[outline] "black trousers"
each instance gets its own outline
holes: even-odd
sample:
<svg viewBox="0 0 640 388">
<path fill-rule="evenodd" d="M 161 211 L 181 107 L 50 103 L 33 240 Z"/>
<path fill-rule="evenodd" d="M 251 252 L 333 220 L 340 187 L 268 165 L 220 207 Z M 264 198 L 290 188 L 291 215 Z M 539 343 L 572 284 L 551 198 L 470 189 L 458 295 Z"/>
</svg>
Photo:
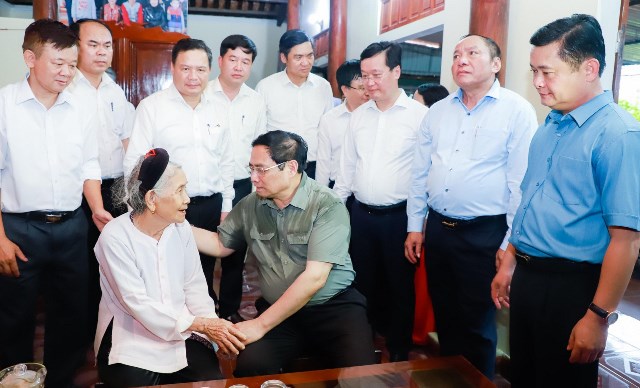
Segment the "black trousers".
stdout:
<svg viewBox="0 0 640 388">
<path fill-rule="evenodd" d="M 510 297 L 510 331 L 511 383 L 514 388 L 525 387 L 546 387 L 552 384 L 559 387 L 597 387 L 598 361 L 588 364 L 569 364 L 570 352 L 566 350 L 573 327 L 585 314 L 592 300 L 599 281 L 601 266 L 583 263 L 565 263 L 559 262 L 544 265 L 540 263 L 524 264 L 518 262 L 512 279 Z"/>
<path fill-rule="evenodd" d="M 122 388 L 193 382 L 221 379 L 223 377 L 220 371 L 218 359 L 214 351 L 198 341 L 191 339 L 185 341 L 187 361 L 188 366 L 173 373 L 159 373 L 119 363 L 108 365 L 108 355 L 112 345 L 112 326 L 110 325 L 104 335 L 97 357 L 97 366 L 100 379 L 107 388 Z"/>
<path fill-rule="evenodd" d="M 350 209 L 351 229 L 350 253 L 356 274 L 355 286 L 368 300 L 368 316 L 375 330 L 386 336 L 386 344 L 391 354 L 405 360 L 411 347 L 415 302 L 415 292 L 414 281 L 415 267 L 404 258 L 404 242 L 406 238 L 407 223 L 406 206 L 401 206 L 385 211 L 375 212 L 355 199 Z"/>
<path fill-rule="evenodd" d="M 83 196 L 82 205 L 82 209 L 87 219 L 88 227 L 88 283 L 87 287 L 88 291 L 87 320 L 87 344 L 93 346 L 98 317 L 98 310 L 101 294 L 99 275 L 99 266 L 93 250 L 101 233 L 93 222 L 91 210 L 86 200 Z M 123 205 L 114 205 L 112 189 L 116 179 L 122 180 L 124 178 L 120 177 L 115 179 L 103 179 L 101 185 L 101 193 L 104 209 L 110 213 L 115 218 L 127 212 L 127 207 Z"/>
<path fill-rule="evenodd" d="M 186 213 L 186 219 L 194 226 L 202 228 L 207 230 L 216 232 L 220 221 L 222 202 L 222 196 L 219 192 L 210 196 L 204 197 L 192 197 Z M 213 288 L 213 283 L 215 262 L 216 258 L 211 256 L 200 253 L 201 264 L 207 284 L 209 294 L 218 307 L 218 299 Z"/>
<path fill-rule="evenodd" d="M 240 307 L 242 296 L 243 276 L 244 262 L 247 248 L 246 244 L 242 249 L 238 249 L 231 255 L 221 260 L 221 267 L 222 271 L 220 283 L 219 313 L 220 317 L 227 317 L 237 312 Z M 233 207 L 242 199 L 252 192 L 252 184 L 250 178 L 234 181 L 235 196 L 233 202 Z"/>
<path fill-rule="evenodd" d="M 44 363 L 48 369 L 47 388 L 65 387 L 71 384 L 76 369 L 84 364 L 86 348 L 87 284 L 88 263 L 87 256 L 87 220 L 78 208 L 71 217 L 64 222 L 48 223 L 38 220 L 31 220 L 7 213 L 2 214 L 5 231 L 8 238 L 19 246 L 28 259 L 27 263 L 17 260 L 20 272 L 20 278 L 0 276 L 0 369 L 22 362 L 34 362 L 33 352 L 37 296 L 40 291 L 44 297 L 45 313 Z"/>
<path fill-rule="evenodd" d="M 366 316 L 366 300 L 355 288 L 350 287 L 323 304 L 304 307 L 270 331 L 261 339 L 247 346 L 238 356 L 236 369 L 234 373 L 235 377 L 262 375 L 279 373 L 281 369 L 302 353 L 321 357 L 327 368 L 333 368 L 372 364 L 376 362 L 371 332 Z M 262 299 L 262 307 L 257 300 L 256 306 L 261 312 L 270 306 Z"/>
<path fill-rule="evenodd" d="M 441 356 L 462 355 L 491 380 L 494 376 L 497 340 L 495 309 L 490 293 L 490 285 L 496 273 L 495 256 L 507 230 L 506 215 L 479 217 L 470 223 L 458 222 L 454 227 L 443 225 L 452 221 L 430 209 L 428 217 L 425 236 L 425 259 L 429 290 L 432 299 Z"/>
</svg>

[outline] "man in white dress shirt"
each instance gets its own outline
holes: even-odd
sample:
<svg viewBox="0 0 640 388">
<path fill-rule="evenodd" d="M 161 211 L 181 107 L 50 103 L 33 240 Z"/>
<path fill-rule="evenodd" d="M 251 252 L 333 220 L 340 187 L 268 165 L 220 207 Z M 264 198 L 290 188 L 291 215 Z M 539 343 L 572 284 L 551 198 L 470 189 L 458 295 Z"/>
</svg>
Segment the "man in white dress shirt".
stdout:
<svg viewBox="0 0 640 388">
<path fill-rule="evenodd" d="M 351 115 L 354 110 L 370 99 L 361 79 L 360 60 L 348 60 L 339 67 L 336 72 L 337 83 L 344 97 L 344 102 L 326 113 L 321 119 L 318 132 L 318 143 L 316 173 L 316 181 L 322 185 L 333 188 L 337 175 L 339 164 L 341 148 Z"/>
<path fill-rule="evenodd" d="M 253 62 L 257 54 L 257 49 L 253 41 L 244 35 L 230 35 L 221 42 L 218 63 L 221 74 L 207 85 L 206 92 L 214 104 L 215 113 L 214 121 L 226 130 L 231 139 L 234 159 L 234 178 L 233 187 L 235 191 L 233 206 L 252 191 L 252 184 L 246 168 L 249 164 L 252 141 L 266 130 L 266 110 L 263 97 L 244 83 L 250 75 Z M 221 261 L 222 272 L 220 281 L 219 316 L 235 322 L 242 320 L 238 312 L 241 303 L 244 261 L 246 249 L 236 249 L 233 254 Z"/>
<path fill-rule="evenodd" d="M 404 259 L 404 243 L 407 220 L 405 209 L 410 183 L 410 171 L 418 128 L 427 111 L 427 107 L 412 99 L 397 85 L 401 72 L 401 47 L 398 43 L 380 42 L 369 45 L 361 54 L 361 71 L 365 88 L 371 99 L 353 112 L 342 150 L 339 173 L 334 189 L 344 202 L 353 193 L 356 199 L 350 209 L 352 232 L 350 250 L 356 274 L 356 287 L 368 298 L 368 312 L 374 328 L 386 336 L 391 361 L 407 360 L 410 349 L 414 315 L 414 289 L 413 280 L 415 267 Z"/>
<path fill-rule="evenodd" d="M 185 38 L 176 43 L 172 52 L 172 68 L 173 84 L 168 88 L 157 92 L 141 101 L 136 111 L 133 131 L 124 161 L 125 175 L 129 174 L 140 156 L 145 154 L 149 149 L 160 147 L 166 149 L 174 161 L 182 167 L 188 179 L 187 191 L 191 199 L 186 218 L 191 224 L 205 229 L 214 231 L 231 209 L 234 196 L 233 184 L 234 178 L 234 158 L 231 138 L 227 129 L 217 122 L 214 103 L 209 94 L 205 93 L 212 62 L 212 53 L 208 46 L 201 40 Z M 210 296 L 217 302 L 217 298 L 213 289 L 213 271 L 216 258 L 201 254 L 201 261 Z"/>
<path fill-rule="evenodd" d="M 305 171 L 309 177 L 315 178 L 318 126 L 322 115 L 334 107 L 331 87 L 327 80 L 311 73 L 314 62 L 314 49 L 311 38 L 302 30 L 288 30 L 281 37 L 279 43 L 280 60 L 286 65 L 285 70 L 274 74 L 260 81 L 256 87 L 257 91 L 264 96 L 267 109 L 267 130 L 284 130 L 299 134 L 307 143 L 309 149 L 307 167 Z"/>
<path fill-rule="evenodd" d="M 76 35 L 64 25 L 50 19 L 40 19 L 26 28 L 23 46 L 23 56 L 29 70 L 28 78 L 0 89 L 0 180 L 2 215 L 0 219 L 0 345 L 0 369 L 17 363 L 32 362 L 37 298 L 40 290 L 44 296 L 46 309 L 44 363 L 48 368 L 47 387 L 71 387 L 74 371 L 85 362 L 88 265 L 87 252 L 87 220 L 80 209 L 83 191 L 89 203 L 96 225 L 101 229 L 112 217 L 103 208 L 100 192 L 100 168 L 98 162 L 95 117 L 83 102 L 65 90 L 75 74 L 78 55 Z"/>
<path fill-rule="evenodd" d="M 496 266 L 508 244 L 512 220 L 521 198 L 520 184 L 526 170 L 529 145 L 537 124 L 533 107 L 522 97 L 500 86 L 496 76 L 501 67 L 500 49 L 492 39 L 476 35 L 469 35 L 458 42 L 453 53 L 452 71 L 454 80 L 460 89 L 432 106 L 421 126 L 412 169 L 411 190 L 408 202 L 408 235 L 405 243 L 407 259 L 414 264 L 421 252 L 425 217 L 428 212 L 425 236 L 425 259 L 430 294 L 432 298 L 441 355 L 462 355 L 489 378 L 494 376 L 497 337 L 494 306 L 490 293 L 491 282 L 496 273 Z"/>
<path fill-rule="evenodd" d="M 82 19 L 71 25 L 71 30 L 78 35 L 79 41 L 78 70 L 68 89 L 75 96 L 96 109 L 98 127 L 96 133 L 98 142 L 99 158 L 102 180 L 101 191 L 104 207 L 114 218 L 126 212 L 126 206 L 114 206 L 112 198 L 112 188 L 115 180 L 123 177 L 123 160 L 125 151 L 131 132 L 135 110 L 132 104 L 128 102 L 122 89 L 105 72 L 111 65 L 113 54 L 113 43 L 111 30 L 104 22 L 94 19 Z M 91 220 L 92 216 L 87 200 L 83 200 L 82 207 L 88 219 L 89 225 L 88 241 L 89 255 L 89 269 L 88 328 L 87 332 L 89 343 L 94 341 L 100 295 L 99 272 L 93 249 L 100 233 Z"/>
</svg>

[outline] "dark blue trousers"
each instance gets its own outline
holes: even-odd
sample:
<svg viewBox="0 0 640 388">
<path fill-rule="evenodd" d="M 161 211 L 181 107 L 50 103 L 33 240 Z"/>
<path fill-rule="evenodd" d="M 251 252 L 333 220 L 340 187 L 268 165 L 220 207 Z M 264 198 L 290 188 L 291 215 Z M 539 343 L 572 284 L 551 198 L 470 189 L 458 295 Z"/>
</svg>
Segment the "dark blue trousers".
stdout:
<svg viewBox="0 0 640 388">
<path fill-rule="evenodd" d="M 7 213 L 2 214 L 5 231 L 8 238 L 19 246 L 29 261 L 25 262 L 18 260 L 20 274 L 18 278 L 0 276 L 0 369 L 14 364 L 34 361 L 33 352 L 37 298 L 40 292 L 44 297 L 45 313 L 44 363 L 48 371 L 46 383 L 48 388 L 65 387 L 71 384 L 76 369 L 84 363 L 86 351 L 87 286 L 88 269 L 87 248 L 87 220 L 81 210 L 76 210 L 73 216 L 64 222 L 48 223 L 38 220 L 31 220 Z"/>
<path fill-rule="evenodd" d="M 495 372 L 495 365 L 497 338 L 495 315 L 495 307 L 491 299 L 490 286 L 496 273 L 495 256 L 507 231 L 506 215 L 481 217 L 473 222 L 452 223 L 431 209 L 428 216 L 425 237 L 425 259 L 430 295 L 432 299 L 441 356 L 462 355 L 491 380 Z"/>
</svg>

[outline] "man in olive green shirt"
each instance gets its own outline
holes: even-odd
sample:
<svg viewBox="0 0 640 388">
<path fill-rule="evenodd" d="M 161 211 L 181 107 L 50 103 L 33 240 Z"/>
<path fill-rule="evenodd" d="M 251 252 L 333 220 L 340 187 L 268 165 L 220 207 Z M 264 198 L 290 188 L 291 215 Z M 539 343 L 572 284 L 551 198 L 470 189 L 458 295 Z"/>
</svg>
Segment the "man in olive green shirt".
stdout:
<svg viewBox="0 0 640 388">
<path fill-rule="evenodd" d="M 258 264 L 260 281 L 263 298 L 255 303 L 260 315 L 254 319 L 237 323 L 236 327 L 247 336 L 246 347 L 238 356 L 235 377 L 277 373 L 300 353 L 322 356 L 327 368 L 372 364 L 375 360 L 370 326 L 367 322 L 365 298 L 351 284 L 355 276 L 348 250 L 350 233 L 349 217 L 346 209 L 338 197 L 329 189 L 318 184 L 304 173 L 308 146 L 299 135 L 282 131 L 270 131 L 253 140 L 249 169 L 256 191 L 243 199 L 233 209 L 215 233 L 193 228 L 199 250 L 216 257 L 227 256 L 246 242 L 249 255 L 253 256 Z"/>
</svg>

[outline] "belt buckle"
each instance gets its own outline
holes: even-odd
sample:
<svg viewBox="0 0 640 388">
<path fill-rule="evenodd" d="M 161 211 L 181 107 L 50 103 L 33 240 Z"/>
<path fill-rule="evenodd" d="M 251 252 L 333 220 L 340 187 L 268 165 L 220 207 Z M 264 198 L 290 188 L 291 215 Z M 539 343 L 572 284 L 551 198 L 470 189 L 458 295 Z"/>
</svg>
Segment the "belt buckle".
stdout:
<svg viewBox="0 0 640 388">
<path fill-rule="evenodd" d="M 56 223 L 61 221 L 62 219 L 62 215 L 58 214 L 46 214 L 45 217 L 45 222 L 48 223 Z"/>
<path fill-rule="evenodd" d="M 518 257 L 524 260 L 527 264 L 531 262 L 532 258 L 529 255 L 517 252 L 516 255 Z"/>
<path fill-rule="evenodd" d="M 456 227 L 458 223 L 456 222 L 442 220 L 441 223 L 446 227 L 452 229 Z"/>
</svg>

